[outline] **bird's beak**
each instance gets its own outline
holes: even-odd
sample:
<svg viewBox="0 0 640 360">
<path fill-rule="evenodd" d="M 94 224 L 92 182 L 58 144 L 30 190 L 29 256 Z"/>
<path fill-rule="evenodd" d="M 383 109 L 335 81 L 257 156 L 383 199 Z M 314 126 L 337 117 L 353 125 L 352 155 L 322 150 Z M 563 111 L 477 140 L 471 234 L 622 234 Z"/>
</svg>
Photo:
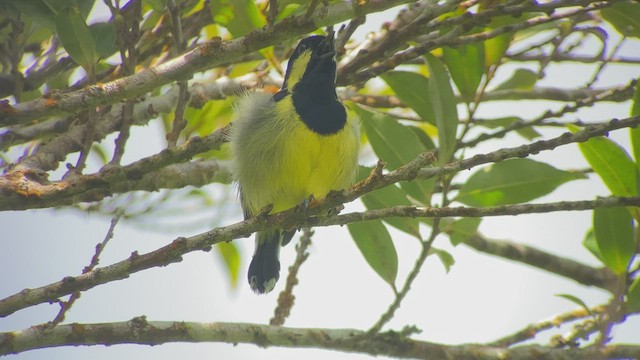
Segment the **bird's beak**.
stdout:
<svg viewBox="0 0 640 360">
<path fill-rule="evenodd" d="M 333 59 L 333 58 L 335 54 L 334 39 L 334 32 L 330 32 L 325 38 L 320 45 L 318 50 L 320 50 L 318 54 L 322 60 L 326 60 Z"/>
</svg>

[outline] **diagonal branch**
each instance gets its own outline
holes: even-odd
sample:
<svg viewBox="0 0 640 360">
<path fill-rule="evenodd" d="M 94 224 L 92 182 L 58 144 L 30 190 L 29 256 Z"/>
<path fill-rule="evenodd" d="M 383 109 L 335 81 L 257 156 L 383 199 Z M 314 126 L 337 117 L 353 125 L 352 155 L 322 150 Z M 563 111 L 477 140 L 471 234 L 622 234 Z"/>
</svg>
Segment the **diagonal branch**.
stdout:
<svg viewBox="0 0 640 360">
<path fill-rule="evenodd" d="M 464 244 L 478 251 L 523 263 L 545 270 L 576 281 L 582 284 L 590 286 L 595 286 L 612 291 L 617 279 L 613 273 L 605 268 L 596 268 L 531 247 L 526 245 L 514 243 L 509 241 L 488 239 L 477 233 L 464 240 Z"/>
<path fill-rule="evenodd" d="M 514 333 L 487 344 L 493 346 L 509 346 L 531 339 L 541 332 L 556 327 L 558 327 L 563 324 L 595 315 L 604 312 L 604 306 L 598 306 L 589 309 L 581 308 L 576 309 L 569 312 L 563 313 L 553 317 L 552 319 L 541 321 L 537 323 L 529 325 Z"/>
</svg>

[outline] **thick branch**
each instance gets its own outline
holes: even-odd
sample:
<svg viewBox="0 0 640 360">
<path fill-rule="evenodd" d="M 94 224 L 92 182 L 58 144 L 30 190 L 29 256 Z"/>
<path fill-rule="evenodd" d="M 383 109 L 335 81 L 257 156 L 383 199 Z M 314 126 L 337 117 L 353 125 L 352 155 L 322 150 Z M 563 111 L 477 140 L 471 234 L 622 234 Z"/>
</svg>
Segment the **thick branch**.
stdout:
<svg viewBox="0 0 640 360">
<path fill-rule="evenodd" d="M 73 204 L 78 202 L 99 200 L 121 190 L 127 191 L 127 186 L 120 183 L 131 182 L 130 186 L 136 186 L 136 182 L 146 183 L 144 176 L 169 165 L 184 162 L 196 155 L 210 150 L 219 148 L 226 138 L 228 127 L 225 127 L 204 138 L 195 137 L 183 145 L 170 149 L 166 149 L 155 155 L 148 157 L 126 166 L 107 166 L 97 173 L 59 181 L 52 184 L 42 184 L 38 181 L 31 180 L 32 173 L 28 171 L 13 170 L 0 178 L 0 210 L 22 210 L 30 208 L 42 208 Z"/>
<path fill-rule="evenodd" d="M 203 323 L 162 321 L 150 322 L 143 316 L 126 322 L 97 324 L 79 324 L 61 325 L 49 330 L 38 327 L 34 327 L 20 331 L 0 334 L 0 354 L 18 353 L 39 348 L 78 345 L 148 344 L 155 345 L 173 342 L 189 342 L 193 343 L 216 342 L 232 344 L 252 344 L 262 347 L 313 348 L 415 359 L 499 360 L 508 359 L 514 360 L 535 359 L 545 360 L 564 359 L 595 359 L 636 358 L 640 357 L 640 345 L 612 345 L 598 348 L 594 347 L 578 349 L 573 348 L 561 349 L 535 345 L 518 347 L 511 349 L 480 345 L 446 345 L 410 339 L 392 331 L 367 337 L 364 331 L 349 329 L 311 329 L 236 323 Z"/>
</svg>

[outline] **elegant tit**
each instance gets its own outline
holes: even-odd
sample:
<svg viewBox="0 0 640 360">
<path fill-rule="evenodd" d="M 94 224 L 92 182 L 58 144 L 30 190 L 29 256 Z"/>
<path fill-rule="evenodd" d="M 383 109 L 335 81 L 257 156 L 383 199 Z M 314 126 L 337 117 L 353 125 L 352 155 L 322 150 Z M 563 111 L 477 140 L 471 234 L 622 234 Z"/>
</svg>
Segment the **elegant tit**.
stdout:
<svg viewBox="0 0 640 360">
<path fill-rule="evenodd" d="M 307 202 L 311 198 L 321 201 L 332 190 L 344 189 L 354 181 L 357 168 L 357 158 L 359 146 L 359 128 L 356 120 L 348 118 L 343 104 L 338 100 L 335 89 L 336 65 L 333 34 L 326 36 L 311 36 L 301 40 L 289 60 L 282 89 L 274 95 L 263 93 L 248 93 L 241 96 L 236 104 L 236 117 L 231 133 L 231 150 L 233 162 L 233 174 L 238 185 L 240 198 L 245 218 L 255 216 L 268 205 L 272 205 L 271 213 L 277 213 Z M 255 250 L 248 272 L 248 282 L 255 293 L 268 293 L 273 289 L 279 277 L 279 249 L 290 241 L 295 232 L 277 229 L 257 232 Z"/>
</svg>

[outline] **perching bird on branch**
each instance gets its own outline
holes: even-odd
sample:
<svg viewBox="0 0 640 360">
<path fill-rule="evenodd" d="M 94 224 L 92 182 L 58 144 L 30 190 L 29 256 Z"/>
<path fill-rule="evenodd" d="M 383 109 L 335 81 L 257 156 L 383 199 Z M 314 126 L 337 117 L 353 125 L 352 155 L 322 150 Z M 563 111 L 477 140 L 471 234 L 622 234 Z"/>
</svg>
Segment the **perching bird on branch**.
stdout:
<svg viewBox="0 0 640 360">
<path fill-rule="evenodd" d="M 354 181 L 357 168 L 357 158 L 359 146 L 359 131 L 357 120 L 348 118 L 343 104 L 338 100 L 335 89 L 336 67 L 333 33 L 328 36 L 310 36 L 300 42 L 289 60 L 282 89 L 274 95 L 263 93 L 249 93 L 241 96 L 236 106 L 236 117 L 231 135 L 231 149 L 234 162 L 234 177 L 237 182 L 245 218 L 255 216 L 268 205 L 272 205 L 271 213 L 277 213 L 307 203 L 309 199 L 321 200 L 332 190 L 344 189 Z M 290 241 L 295 232 L 277 229 L 258 232 L 256 236 L 256 248 L 248 272 L 248 280 L 252 290 L 258 293 L 268 293 L 273 289 L 279 277 L 279 249 Z"/>
</svg>

